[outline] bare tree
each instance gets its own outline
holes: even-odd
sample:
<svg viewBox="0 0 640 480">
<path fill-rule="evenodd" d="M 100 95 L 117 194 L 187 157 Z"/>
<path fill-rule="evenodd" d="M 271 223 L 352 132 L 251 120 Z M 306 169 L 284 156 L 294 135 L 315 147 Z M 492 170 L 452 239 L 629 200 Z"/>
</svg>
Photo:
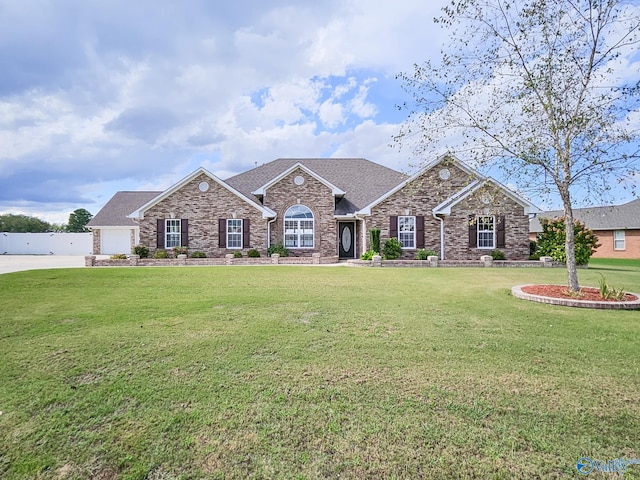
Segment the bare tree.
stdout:
<svg viewBox="0 0 640 480">
<path fill-rule="evenodd" d="M 414 101 L 404 104 L 410 115 L 394 140 L 402 147 L 409 144 L 422 159 L 425 154 L 442 153 L 442 149 L 460 152 L 474 160 L 478 168 L 499 167 L 507 180 L 516 183 L 524 192 L 558 196 L 563 203 L 566 225 L 566 249 L 569 290 L 579 290 L 575 258 L 573 204 L 588 197 L 598 197 L 621 182 L 633 187 L 640 156 L 640 64 L 639 55 L 640 5 L 614 0 L 454 0 L 435 21 L 447 29 L 449 42 L 438 63 L 430 61 L 414 66 L 414 72 L 398 75 Z"/>
</svg>

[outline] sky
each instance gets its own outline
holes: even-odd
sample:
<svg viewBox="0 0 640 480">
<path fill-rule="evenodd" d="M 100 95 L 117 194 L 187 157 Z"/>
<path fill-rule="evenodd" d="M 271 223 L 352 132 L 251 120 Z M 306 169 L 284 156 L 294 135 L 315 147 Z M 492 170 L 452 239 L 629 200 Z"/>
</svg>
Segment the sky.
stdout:
<svg viewBox="0 0 640 480">
<path fill-rule="evenodd" d="M 269 0 L 209 1 L 127 0 L 0 0 L 0 213 L 32 215 L 51 223 L 66 223 L 72 210 L 83 207 L 94 215 L 118 190 L 164 190 L 201 166 L 223 179 L 274 159 L 284 157 L 362 157 L 407 173 L 415 159 L 391 144 L 407 114 L 395 106 L 409 99 L 396 75 L 423 61 L 439 57 L 448 33 L 432 21 L 449 0 Z"/>
</svg>

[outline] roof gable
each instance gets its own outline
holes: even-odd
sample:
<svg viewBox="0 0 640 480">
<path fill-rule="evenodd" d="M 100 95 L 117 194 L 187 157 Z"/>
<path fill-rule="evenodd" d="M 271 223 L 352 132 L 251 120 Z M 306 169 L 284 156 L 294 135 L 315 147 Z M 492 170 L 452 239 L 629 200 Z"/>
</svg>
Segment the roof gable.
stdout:
<svg viewBox="0 0 640 480">
<path fill-rule="evenodd" d="M 303 163 L 298 162 L 274 178 L 251 193 L 258 196 L 263 196 L 268 188 L 277 183 L 297 169 L 301 169 L 302 170 L 329 188 L 334 196 L 344 196 L 345 192 L 337 187 L 327 180 L 302 164 Z"/>
<path fill-rule="evenodd" d="M 261 212 L 264 218 L 271 218 L 276 216 L 275 212 L 268 208 L 261 205 L 255 200 L 240 192 L 201 166 L 196 170 L 145 204 L 129 215 L 130 218 L 144 218 L 144 213 L 157 204 L 179 190 L 198 176 L 203 174 L 216 183 L 252 206 Z"/>
<path fill-rule="evenodd" d="M 405 174 L 363 158 L 280 158 L 264 164 L 225 180 L 228 184 L 250 197 L 262 187 L 266 185 L 296 164 L 300 164 L 344 193 L 337 203 L 335 211 L 336 215 L 351 215 L 407 178 Z"/>
<path fill-rule="evenodd" d="M 418 179 L 428 171 L 437 165 L 446 161 L 458 167 L 463 171 L 473 177 L 480 178 L 484 178 L 483 176 L 466 165 L 454 157 L 447 155 L 443 155 L 423 166 L 420 170 L 397 185 L 393 188 L 387 191 L 357 212 L 358 214 L 369 215 L 371 214 L 371 209 Z"/>
<path fill-rule="evenodd" d="M 367 215 L 371 215 L 371 209 L 405 187 L 418 179 L 428 171 L 440 164 L 452 165 L 455 166 L 470 176 L 470 178 L 476 178 L 465 187 L 443 201 L 432 210 L 434 214 L 450 215 L 451 208 L 472 194 L 484 185 L 490 182 L 501 190 L 512 199 L 524 207 L 525 214 L 531 213 L 535 213 L 539 210 L 532 203 L 525 199 L 492 178 L 486 177 L 451 155 L 443 155 L 423 166 L 419 171 L 384 194 L 356 213 Z"/>
<path fill-rule="evenodd" d="M 458 204 L 487 184 L 491 184 L 499 189 L 506 195 L 517 203 L 524 207 L 524 215 L 538 213 L 539 209 L 529 201 L 521 197 L 511 190 L 490 177 L 485 177 L 485 180 L 477 180 L 444 201 L 433 209 L 433 214 L 446 215 L 450 215 L 452 207 Z"/>
</svg>

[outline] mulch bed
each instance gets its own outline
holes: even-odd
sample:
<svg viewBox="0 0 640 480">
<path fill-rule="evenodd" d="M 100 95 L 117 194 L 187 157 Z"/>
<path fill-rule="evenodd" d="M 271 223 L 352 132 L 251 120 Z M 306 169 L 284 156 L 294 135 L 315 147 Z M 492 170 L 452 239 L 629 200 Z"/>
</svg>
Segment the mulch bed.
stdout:
<svg viewBox="0 0 640 480">
<path fill-rule="evenodd" d="M 604 302 L 634 301 L 639 299 L 634 295 L 626 294 L 622 300 L 608 299 L 601 298 L 599 290 L 595 288 L 585 287 L 581 288 L 579 294 L 571 295 L 567 286 L 557 285 L 530 285 L 521 288 L 525 293 L 561 299 L 567 299 L 584 300 Z"/>
</svg>

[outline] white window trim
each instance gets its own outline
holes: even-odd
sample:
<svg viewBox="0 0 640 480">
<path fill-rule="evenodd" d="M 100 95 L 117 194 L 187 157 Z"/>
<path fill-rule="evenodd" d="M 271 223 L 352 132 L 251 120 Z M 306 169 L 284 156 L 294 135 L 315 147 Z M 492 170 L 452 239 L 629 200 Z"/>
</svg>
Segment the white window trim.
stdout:
<svg viewBox="0 0 640 480">
<path fill-rule="evenodd" d="M 241 250 L 243 247 L 243 219 L 226 219 L 226 248 L 232 250 Z M 240 236 L 240 241 L 239 246 L 230 246 L 230 235 Z M 239 222 L 240 228 L 240 233 L 234 232 L 230 232 L 230 222 Z"/>
<path fill-rule="evenodd" d="M 177 246 L 182 246 L 182 239 L 181 235 L 182 231 L 182 223 L 181 219 L 165 219 L 164 241 L 165 249 L 171 249 Z M 168 243 L 170 233 L 173 237 L 176 233 L 169 232 L 169 222 L 177 222 L 178 228 L 177 236 L 178 238 L 178 244 L 169 246 Z"/>
<path fill-rule="evenodd" d="M 496 248 L 496 220 L 495 216 L 491 215 L 480 215 L 476 217 L 476 245 L 478 249 L 488 250 L 492 250 Z M 492 235 L 492 246 L 480 246 L 481 242 L 480 241 L 480 232 L 487 232 L 491 231 Z M 479 230 L 480 222 L 480 218 L 491 218 L 492 220 L 493 229 L 491 230 Z"/>
<path fill-rule="evenodd" d="M 416 216 L 411 216 L 405 215 L 403 216 L 398 216 L 398 240 L 402 245 L 402 241 L 400 238 L 401 233 L 412 233 L 412 242 L 413 246 L 402 246 L 402 250 L 416 250 Z M 409 232 L 401 232 L 400 227 L 401 222 L 400 218 L 404 219 L 409 218 L 413 219 L 413 230 Z"/>
<path fill-rule="evenodd" d="M 290 206 L 285 212 L 283 219 L 283 243 L 287 249 L 300 250 L 310 250 L 315 248 L 315 218 L 311 209 L 305 205 L 299 204 Z M 300 221 L 310 221 L 312 226 L 312 246 L 301 246 L 301 236 L 305 235 L 300 227 Z M 308 209 L 311 214 L 311 218 L 299 218 L 287 217 L 286 215 L 289 210 L 298 206 Z M 293 247 L 286 244 L 286 235 L 296 235 L 296 243 L 298 246 Z M 288 222 L 296 222 L 296 226 L 295 231 L 298 233 L 291 234 L 287 234 L 286 223 Z"/>
<path fill-rule="evenodd" d="M 626 234 L 625 230 L 614 230 L 613 233 L 613 250 L 618 251 L 622 251 L 626 250 Z M 619 241 L 619 242 L 623 243 L 621 248 L 617 248 L 615 243 Z M 616 234 L 621 234 L 621 238 L 616 238 Z"/>
</svg>

